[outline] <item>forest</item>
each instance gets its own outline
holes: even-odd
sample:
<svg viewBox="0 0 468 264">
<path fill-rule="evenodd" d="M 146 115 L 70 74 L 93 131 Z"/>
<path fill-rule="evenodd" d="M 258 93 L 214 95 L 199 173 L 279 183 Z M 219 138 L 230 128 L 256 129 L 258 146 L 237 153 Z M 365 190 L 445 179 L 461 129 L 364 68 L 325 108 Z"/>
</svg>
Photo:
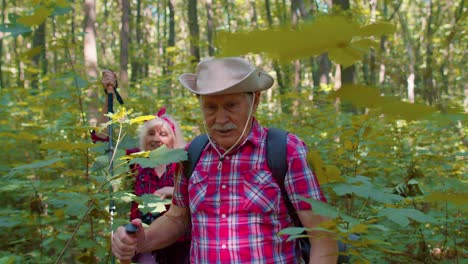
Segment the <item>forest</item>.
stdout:
<svg viewBox="0 0 468 264">
<path fill-rule="evenodd" d="M 468 130 L 466 125 L 468 108 L 467 55 L 467 10 L 464 0 L 139 0 L 0 0 L 0 93 L 1 115 L 0 141 L 5 154 L 0 162 L 0 174 L 2 178 L 0 218 L 0 263 L 114 263 L 110 248 L 110 234 L 113 229 L 128 222 L 129 202 L 136 199 L 143 206 L 156 207 L 154 199 L 135 197 L 125 182 L 131 180 L 124 149 L 137 146 L 137 130 L 146 115 L 152 115 L 163 106 L 180 122 L 187 141 L 204 132 L 197 98 L 182 87 L 176 78 L 183 73 L 194 72 L 198 61 L 215 56 L 242 56 L 276 78 L 273 88 L 263 93 L 256 117 L 263 126 L 281 128 L 296 134 L 305 141 L 309 150 L 308 159 L 328 200 L 328 205 L 310 201 L 318 213 L 334 220 L 321 227 L 332 232 L 347 245 L 351 263 L 465 263 L 468 256 L 466 239 Z M 111 69 L 117 74 L 124 105 L 115 102 L 114 113 L 104 125 L 97 121 L 106 97 L 101 84 L 101 71 Z M 109 143 L 93 144 L 89 133 L 92 129 L 112 132 L 114 147 L 109 151 Z M 170 163 L 171 156 L 158 153 L 150 157 Z M 295 229 L 283 231 L 295 238 L 300 233 Z M 349 240 L 349 234 L 360 234 L 359 240 Z"/>
</svg>

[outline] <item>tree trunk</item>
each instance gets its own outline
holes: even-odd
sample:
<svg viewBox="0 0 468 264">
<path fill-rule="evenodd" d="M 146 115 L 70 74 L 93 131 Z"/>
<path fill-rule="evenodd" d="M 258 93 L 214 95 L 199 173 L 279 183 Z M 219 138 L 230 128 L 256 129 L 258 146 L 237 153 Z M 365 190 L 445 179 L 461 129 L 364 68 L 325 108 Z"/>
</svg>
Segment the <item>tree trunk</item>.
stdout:
<svg viewBox="0 0 468 264">
<path fill-rule="evenodd" d="M 168 38 L 167 47 L 171 49 L 175 47 L 175 40 L 176 36 L 175 25 L 175 18 L 174 1 L 176 0 L 170 0 L 168 1 L 168 5 L 169 15 L 168 13 L 169 21 L 169 34 Z M 172 70 L 174 63 L 174 59 L 173 55 L 169 54 L 166 51 L 164 54 L 166 58 L 166 62 L 167 74 L 170 75 L 172 74 Z M 169 87 L 168 88 L 172 86 L 172 82 L 170 78 L 167 78 L 166 87 Z M 168 89 L 171 98 L 175 97 L 174 90 L 174 89 Z M 166 96 L 165 98 L 169 99 L 170 98 Z M 170 102 L 168 101 L 165 103 L 167 104 Z"/>
<path fill-rule="evenodd" d="M 409 102 L 414 103 L 415 99 L 414 86 L 415 88 L 415 62 L 414 49 L 411 37 L 412 34 L 409 31 L 407 23 L 406 15 L 400 12 L 397 12 L 402 30 L 403 35 L 403 39 L 406 49 L 408 60 L 408 65 L 407 88 L 407 94 Z"/>
<path fill-rule="evenodd" d="M 40 48 L 40 53 L 32 57 L 34 66 L 38 69 L 40 68 L 40 73 L 33 73 L 32 76 L 31 86 L 35 90 L 39 88 L 39 79 L 44 76 L 47 72 L 46 48 L 46 47 L 46 21 L 45 21 L 37 27 L 34 33 L 32 48 Z"/>
<path fill-rule="evenodd" d="M 258 27 L 257 11 L 256 6 L 256 1 L 254 0 L 248 0 L 250 3 L 251 9 L 251 24 L 252 28 L 253 28 L 257 29 Z"/>
<path fill-rule="evenodd" d="M 369 54 L 369 61 L 368 68 L 369 66 L 368 84 L 375 85 L 376 83 L 376 76 L 377 72 L 376 67 L 376 59 L 375 52 L 374 48 L 371 48 Z M 371 23 L 375 23 L 376 19 L 377 0 L 370 0 L 369 2 L 371 15 L 370 20 Z"/>
<path fill-rule="evenodd" d="M 339 72 L 341 80 L 340 81 L 335 83 L 335 89 L 339 89 L 340 88 L 342 84 L 351 84 L 356 82 L 355 69 L 355 65 L 352 65 L 344 69 L 341 67 Z M 333 0 L 332 2 L 333 6 L 338 6 L 341 10 L 345 11 L 349 10 L 350 6 L 349 0 Z M 338 79 L 338 76 L 335 76 L 335 79 Z"/>
<path fill-rule="evenodd" d="M 129 80 L 128 75 L 129 50 L 130 34 L 130 4 L 129 0 L 121 0 L 122 14 L 121 20 L 120 43 L 120 83 L 125 89 L 128 85 Z"/>
<path fill-rule="evenodd" d="M 380 60 L 379 77 L 379 81 L 378 79 L 379 84 L 383 84 L 385 80 L 386 71 L 385 58 L 385 54 L 387 53 L 386 46 L 387 37 L 386 35 L 382 35 L 380 41 Z M 387 19 L 388 13 L 388 9 L 387 2 L 383 0 L 383 6 L 382 15 L 384 19 Z"/>
<path fill-rule="evenodd" d="M 2 69 L 3 65 L 3 60 L 4 62 L 3 55 L 3 37 L 4 33 L 2 32 L 0 32 L 0 69 Z M 1 24 L 4 24 L 5 22 L 5 16 L 6 4 L 6 0 L 2 0 L 1 19 Z M 5 80 L 4 82 L 3 75 L 3 71 L 0 70 L 0 89 L 6 87 Z"/>
<path fill-rule="evenodd" d="M 283 75 L 281 69 L 281 68 L 277 60 L 273 60 L 273 67 L 275 71 L 278 86 L 280 95 L 284 95 L 286 92 L 285 80 L 283 79 Z M 273 27 L 273 19 L 272 19 L 270 2 L 269 0 L 265 0 L 265 4 L 266 14 L 268 25 L 270 29 Z M 281 101 L 281 108 L 283 113 L 289 113 L 289 110 L 287 104 L 283 101 Z"/>
<path fill-rule="evenodd" d="M 188 21 L 190 36 L 190 51 L 191 57 L 192 55 L 191 62 L 192 64 L 196 63 L 200 61 L 199 39 L 199 29 L 197 13 L 197 0 L 189 0 L 188 3 Z"/>
<path fill-rule="evenodd" d="M 136 82 L 142 77 L 143 71 L 143 67 L 142 69 L 144 58 L 144 48 L 142 44 L 143 42 L 142 40 L 143 38 L 141 22 L 142 21 L 141 10 L 141 0 L 137 0 L 136 16 L 135 29 L 135 39 L 133 43 L 133 49 L 134 51 L 132 55 L 131 70 L 132 75 L 131 76 L 131 83 Z"/>
<path fill-rule="evenodd" d="M 92 81 L 97 80 L 98 76 L 97 57 L 95 24 L 96 20 L 96 13 L 95 9 L 96 4 L 95 0 L 85 0 L 85 14 L 84 29 L 85 33 L 84 38 L 84 55 L 86 74 L 88 78 Z M 89 108 L 89 116 L 88 120 L 92 126 L 96 126 L 98 119 L 97 119 L 99 114 L 98 109 L 99 102 L 97 94 L 93 86 L 87 92 L 87 96 L 90 100 L 88 110 Z"/>
<path fill-rule="evenodd" d="M 212 1 L 213 0 L 206 0 L 206 4 L 205 4 L 207 16 L 206 32 L 207 36 L 208 47 L 208 54 L 210 57 L 214 56 L 215 50 L 214 51 L 213 34 L 214 30 L 213 21 Z"/>
<path fill-rule="evenodd" d="M 231 13 L 229 5 L 229 0 L 223 0 L 222 4 L 223 4 L 224 9 L 227 16 L 227 20 L 226 23 L 228 26 L 228 32 L 231 32 L 231 22 L 232 18 L 231 17 Z"/>
<path fill-rule="evenodd" d="M 429 16 L 428 16 L 426 25 L 427 29 L 426 34 L 426 41 L 425 45 L 426 51 L 426 61 L 425 59 L 426 68 L 425 72 L 423 76 L 424 80 L 424 96 L 427 102 L 431 105 L 435 104 L 437 101 L 439 96 L 433 75 L 433 42 L 432 44 L 433 32 L 432 27 L 434 16 L 433 0 L 428 0 L 428 12 Z"/>
</svg>

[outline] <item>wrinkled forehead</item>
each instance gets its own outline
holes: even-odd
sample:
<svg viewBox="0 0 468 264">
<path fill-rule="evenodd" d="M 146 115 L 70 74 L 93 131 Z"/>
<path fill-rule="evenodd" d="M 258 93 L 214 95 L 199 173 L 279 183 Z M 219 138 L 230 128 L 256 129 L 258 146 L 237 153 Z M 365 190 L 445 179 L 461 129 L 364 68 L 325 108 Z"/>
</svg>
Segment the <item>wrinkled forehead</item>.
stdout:
<svg viewBox="0 0 468 264">
<path fill-rule="evenodd" d="M 200 103 L 221 103 L 230 101 L 241 100 L 249 99 L 252 93 L 241 92 L 243 93 L 220 94 L 218 95 L 199 95 L 198 97 L 200 101 Z"/>
</svg>

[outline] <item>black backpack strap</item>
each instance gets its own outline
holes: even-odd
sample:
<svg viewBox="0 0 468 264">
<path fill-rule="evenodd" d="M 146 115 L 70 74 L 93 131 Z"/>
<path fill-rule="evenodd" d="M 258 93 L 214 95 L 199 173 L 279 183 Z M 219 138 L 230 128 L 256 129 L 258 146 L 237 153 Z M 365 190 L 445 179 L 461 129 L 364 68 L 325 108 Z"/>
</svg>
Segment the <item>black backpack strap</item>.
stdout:
<svg viewBox="0 0 468 264">
<path fill-rule="evenodd" d="M 189 146 L 187 150 L 188 155 L 188 159 L 184 162 L 184 173 L 186 178 L 189 179 L 193 172 L 200 158 L 202 152 L 209 140 L 206 134 L 202 134 L 193 139 Z"/>
<path fill-rule="evenodd" d="M 288 209 L 289 213 L 296 225 L 299 225 L 300 223 L 294 208 L 289 198 L 285 189 L 284 182 L 285 176 L 288 168 L 287 159 L 287 134 L 289 133 L 281 129 L 272 127 L 268 129 L 267 138 L 267 161 L 273 177 L 276 181 L 281 189 L 282 195 Z"/>
</svg>

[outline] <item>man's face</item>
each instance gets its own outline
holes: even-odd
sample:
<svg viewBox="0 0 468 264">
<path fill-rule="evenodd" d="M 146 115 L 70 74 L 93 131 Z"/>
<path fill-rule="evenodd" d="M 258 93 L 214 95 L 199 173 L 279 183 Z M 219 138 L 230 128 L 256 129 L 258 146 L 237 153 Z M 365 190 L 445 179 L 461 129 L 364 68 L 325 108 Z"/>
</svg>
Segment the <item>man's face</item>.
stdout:
<svg viewBox="0 0 468 264">
<path fill-rule="evenodd" d="M 225 149 L 228 149 L 233 146 L 242 134 L 245 125 L 249 117 L 249 112 L 251 107 L 251 103 L 254 102 L 254 111 L 258 101 L 259 94 L 256 93 L 254 97 L 245 93 L 234 93 L 236 94 L 214 95 L 202 96 L 201 101 L 201 107 L 209 134 L 214 141 L 220 146 Z M 247 136 L 251 127 L 251 122 L 249 122 L 246 132 L 241 140 L 241 143 Z"/>
</svg>

